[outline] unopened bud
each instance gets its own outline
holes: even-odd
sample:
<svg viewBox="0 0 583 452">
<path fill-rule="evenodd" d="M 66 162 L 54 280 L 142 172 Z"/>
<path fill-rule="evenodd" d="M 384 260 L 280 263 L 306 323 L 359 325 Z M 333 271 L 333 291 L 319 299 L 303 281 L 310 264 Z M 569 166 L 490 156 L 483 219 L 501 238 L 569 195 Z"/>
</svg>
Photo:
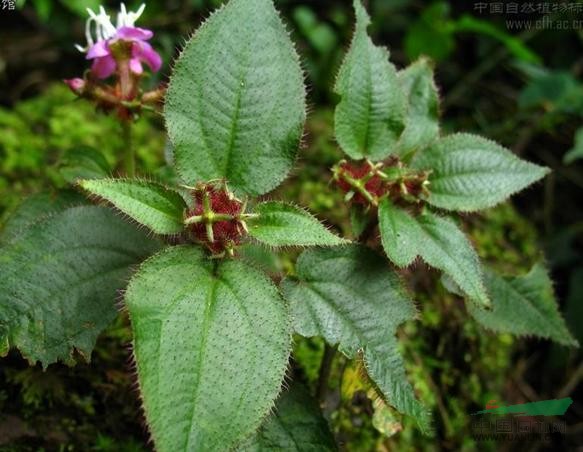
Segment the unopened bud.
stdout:
<svg viewBox="0 0 583 452">
<path fill-rule="evenodd" d="M 72 79 L 67 79 L 63 80 L 66 85 L 70 88 L 73 93 L 79 96 L 81 96 L 84 92 L 86 85 L 86 81 L 80 78 L 74 78 Z"/>
<path fill-rule="evenodd" d="M 215 255 L 232 254 L 233 250 L 247 233 L 247 227 L 245 220 L 254 215 L 245 213 L 245 203 L 236 198 L 224 182 L 218 183 L 201 183 L 192 189 L 194 207 L 186 213 L 185 222 L 195 240 L 204 245 Z"/>
</svg>

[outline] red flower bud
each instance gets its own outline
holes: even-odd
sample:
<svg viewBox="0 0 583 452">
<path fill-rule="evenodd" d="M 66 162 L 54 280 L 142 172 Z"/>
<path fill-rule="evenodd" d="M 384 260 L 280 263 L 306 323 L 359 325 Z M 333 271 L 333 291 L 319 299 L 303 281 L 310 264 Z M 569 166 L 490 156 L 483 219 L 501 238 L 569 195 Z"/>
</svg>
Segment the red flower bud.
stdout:
<svg viewBox="0 0 583 452">
<path fill-rule="evenodd" d="M 367 160 L 360 162 L 342 162 L 337 168 L 335 175 L 335 179 L 340 189 L 346 193 L 351 192 L 355 192 L 352 198 L 352 202 L 360 204 L 367 205 L 371 203 L 369 199 L 363 195 L 362 191 L 366 191 L 373 199 L 377 199 L 384 194 L 383 180 L 379 176 L 375 167 Z M 354 182 L 362 183 L 362 190 L 355 190 Z"/>
<path fill-rule="evenodd" d="M 377 207 L 381 198 L 387 197 L 396 203 L 413 204 L 418 204 L 429 194 L 428 187 L 428 171 L 418 171 L 405 167 L 398 157 L 392 155 L 383 163 L 372 163 L 367 160 L 356 162 L 342 161 L 333 168 L 334 178 L 341 190 L 347 194 L 346 200 L 350 200 L 354 203 Z"/>
<path fill-rule="evenodd" d="M 234 247 L 240 244 L 241 240 L 247 233 L 244 210 L 245 204 L 234 196 L 224 183 L 219 184 L 199 184 L 193 191 L 194 208 L 187 212 L 186 222 L 193 237 L 196 241 L 203 244 L 214 254 L 221 254 L 225 252 L 232 254 Z"/>
</svg>

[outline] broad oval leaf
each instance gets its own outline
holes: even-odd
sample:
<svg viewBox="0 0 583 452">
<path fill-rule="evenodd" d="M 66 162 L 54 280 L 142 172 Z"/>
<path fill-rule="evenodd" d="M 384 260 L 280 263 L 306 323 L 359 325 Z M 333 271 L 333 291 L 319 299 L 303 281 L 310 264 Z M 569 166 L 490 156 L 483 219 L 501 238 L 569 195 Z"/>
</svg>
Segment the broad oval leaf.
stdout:
<svg viewBox="0 0 583 452">
<path fill-rule="evenodd" d="M 337 450 L 334 438 L 317 402 L 313 399 L 304 387 L 295 382 L 290 388 L 282 393 L 277 401 L 274 412 L 268 417 L 256 434 L 255 434 L 236 450 L 240 452 L 258 452 L 279 451 L 296 452 L 317 451 L 321 452 Z"/>
<path fill-rule="evenodd" d="M 265 275 L 239 261 L 209 260 L 200 248 L 189 246 L 170 247 L 146 262 L 132 280 L 125 295 L 134 334 L 134 352 L 141 394 L 148 424 L 158 451 L 199 450 L 228 450 L 256 430 L 272 406 L 279 392 L 289 358 L 291 334 L 287 308 L 277 289 Z"/>
<path fill-rule="evenodd" d="M 548 173 L 550 169 L 521 160 L 509 151 L 491 140 L 471 134 L 461 133 L 442 138 L 428 148 L 417 154 L 412 162 L 412 166 L 425 170 L 430 170 L 429 181 L 430 194 L 427 201 L 434 206 L 449 210 L 474 211 L 491 207 L 505 200 L 510 196 L 542 178 Z"/>
<path fill-rule="evenodd" d="M 298 57 L 271 0 L 233 0 L 208 19 L 186 45 L 175 66 L 166 98 L 165 115 L 168 131 L 174 146 L 175 159 L 178 172 L 188 184 L 218 178 L 226 178 L 235 191 L 252 195 L 263 194 L 276 187 L 285 177 L 293 165 L 302 133 L 305 116 L 305 89 Z"/>
<path fill-rule="evenodd" d="M 439 132 L 439 95 L 435 84 L 432 63 L 426 58 L 421 58 L 403 70 L 399 71 L 397 75 L 401 87 L 407 97 L 408 103 L 408 110 L 406 126 L 399 140 L 398 147 L 396 153 L 405 158 L 424 148 L 437 139 Z"/>
<path fill-rule="evenodd" d="M 268 245 L 275 246 L 332 246 L 347 243 L 347 241 L 333 234 L 312 215 L 299 207 L 281 202 L 271 201 L 258 204 L 254 210 L 258 216 L 249 222 L 249 234 L 256 239 Z"/>
<path fill-rule="evenodd" d="M 81 187 L 92 194 L 108 201 L 121 211 L 139 223 L 146 226 L 156 233 L 161 234 L 176 234 L 181 232 L 184 228 L 183 220 L 186 203 L 180 194 L 158 183 L 126 179 L 97 179 L 78 181 Z"/>
<path fill-rule="evenodd" d="M 355 358 L 361 350 L 368 374 L 382 392 L 388 403 L 400 411 L 415 418 L 422 429 L 427 432 L 430 428 L 429 414 L 416 399 L 412 388 L 408 382 L 395 335 L 400 324 L 414 317 L 415 309 L 402 288 L 398 277 L 390 271 L 382 257 L 367 248 L 357 245 L 349 245 L 344 247 L 306 250 L 299 258 L 296 265 L 297 279 L 286 278 L 282 284 L 284 295 L 289 300 L 295 331 L 306 337 L 321 336 L 330 344 L 338 344 L 339 350 L 350 358 Z"/>
<path fill-rule="evenodd" d="M 521 336 L 537 336 L 551 339 L 564 345 L 579 346 L 577 342 L 570 333 L 559 311 L 554 295 L 552 283 L 546 270 L 542 264 L 535 264 L 528 274 L 514 277 L 507 277 L 499 275 L 490 269 L 485 272 L 485 281 L 492 300 L 492 310 L 485 310 L 471 304 L 467 306 L 470 313 L 478 322 L 488 329 L 498 332 L 503 332 Z"/>
<path fill-rule="evenodd" d="M 59 360 L 71 363 L 74 348 L 85 357 L 89 357 L 98 335 L 113 319 L 117 312 L 115 305 L 118 290 L 123 288 L 133 266 L 159 249 L 160 244 L 120 218 L 107 208 L 92 206 L 72 207 L 30 227 L 0 251 L 0 343 L 7 341 L 18 349 L 32 363 L 40 361 L 44 367 Z"/>
<path fill-rule="evenodd" d="M 356 27 L 350 48 L 339 71 L 334 90 L 341 98 L 335 110 L 335 134 L 338 142 L 345 153 L 354 159 L 369 158 L 373 160 L 380 160 L 392 153 L 401 133 L 405 127 L 406 111 L 406 100 L 398 81 L 395 68 L 389 61 L 389 53 L 387 49 L 375 46 L 367 33 L 367 28 L 370 23 L 370 18 L 359 0 L 355 0 L 354 5 L 356 16 Z"/>
<path fill-rule="evenodd" d="M 471 244 L 463 233 L 452 221 L 429 212 L 414 217 L 385 199 L 381 203 L 379 207 L 379 223 L 382 243 L 386 253 L 393 263 L 400 267 L 408 266 L 415 260 L 417 256 L 421 256 L 426 263 L 447 273 L 473 301 L 484 306 L 489 306 L 490 301 L 484 285 L 481 266 L 477 255 Z"/>
</svg>

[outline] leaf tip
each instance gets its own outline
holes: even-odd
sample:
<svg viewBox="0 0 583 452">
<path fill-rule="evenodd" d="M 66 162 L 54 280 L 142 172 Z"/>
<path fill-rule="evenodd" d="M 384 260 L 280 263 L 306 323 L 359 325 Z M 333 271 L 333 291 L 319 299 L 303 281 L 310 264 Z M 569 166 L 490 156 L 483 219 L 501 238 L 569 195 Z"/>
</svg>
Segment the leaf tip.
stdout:
<svg viewBox="0 0 583 452">
<path fill-rule="evenodd" d="M 365 29 L 369 26 L 371 22 L 370 17 L 367 12 L 364 6 L 362 5 L 361 0 L 353 0 L 353 7 L 355 11 L 356 21 L 356 25 L 357 29 Z"/>
</svg>

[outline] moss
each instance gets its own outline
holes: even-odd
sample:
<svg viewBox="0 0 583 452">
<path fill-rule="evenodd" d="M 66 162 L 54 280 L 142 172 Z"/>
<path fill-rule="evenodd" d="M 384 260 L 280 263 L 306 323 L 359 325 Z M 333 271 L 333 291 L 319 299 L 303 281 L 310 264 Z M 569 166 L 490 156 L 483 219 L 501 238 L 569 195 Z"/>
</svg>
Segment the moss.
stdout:
<svg viewBox="0 0 583 452">
<path fill-rule="evenodd" d="M 0 200 L 0 216 L 7 210 L 19 203 L 22 197 L 42 189 L 48 181 L 54 185 L 60 187 L 66 184 L 57 169 L 59 162 L 69 150 L 90 146 L 103 154 L 113 168 L 119 160 L 123 148 L 119 123 L 115 117 L 107 116 L 96 111 L 90 103 L 76 99 L 66 86 L 58 84 L 51 87 L 43 95 L 21 102 L 12 110 L 0 109 L 0 189 L 11 187 Z M 162 164 L 165 140 L 160 119 L 150 115 L 136 122 L 133 128 L 133 138 L 140 166 L 145 173 L 151 173 Z"/>
</svg>

